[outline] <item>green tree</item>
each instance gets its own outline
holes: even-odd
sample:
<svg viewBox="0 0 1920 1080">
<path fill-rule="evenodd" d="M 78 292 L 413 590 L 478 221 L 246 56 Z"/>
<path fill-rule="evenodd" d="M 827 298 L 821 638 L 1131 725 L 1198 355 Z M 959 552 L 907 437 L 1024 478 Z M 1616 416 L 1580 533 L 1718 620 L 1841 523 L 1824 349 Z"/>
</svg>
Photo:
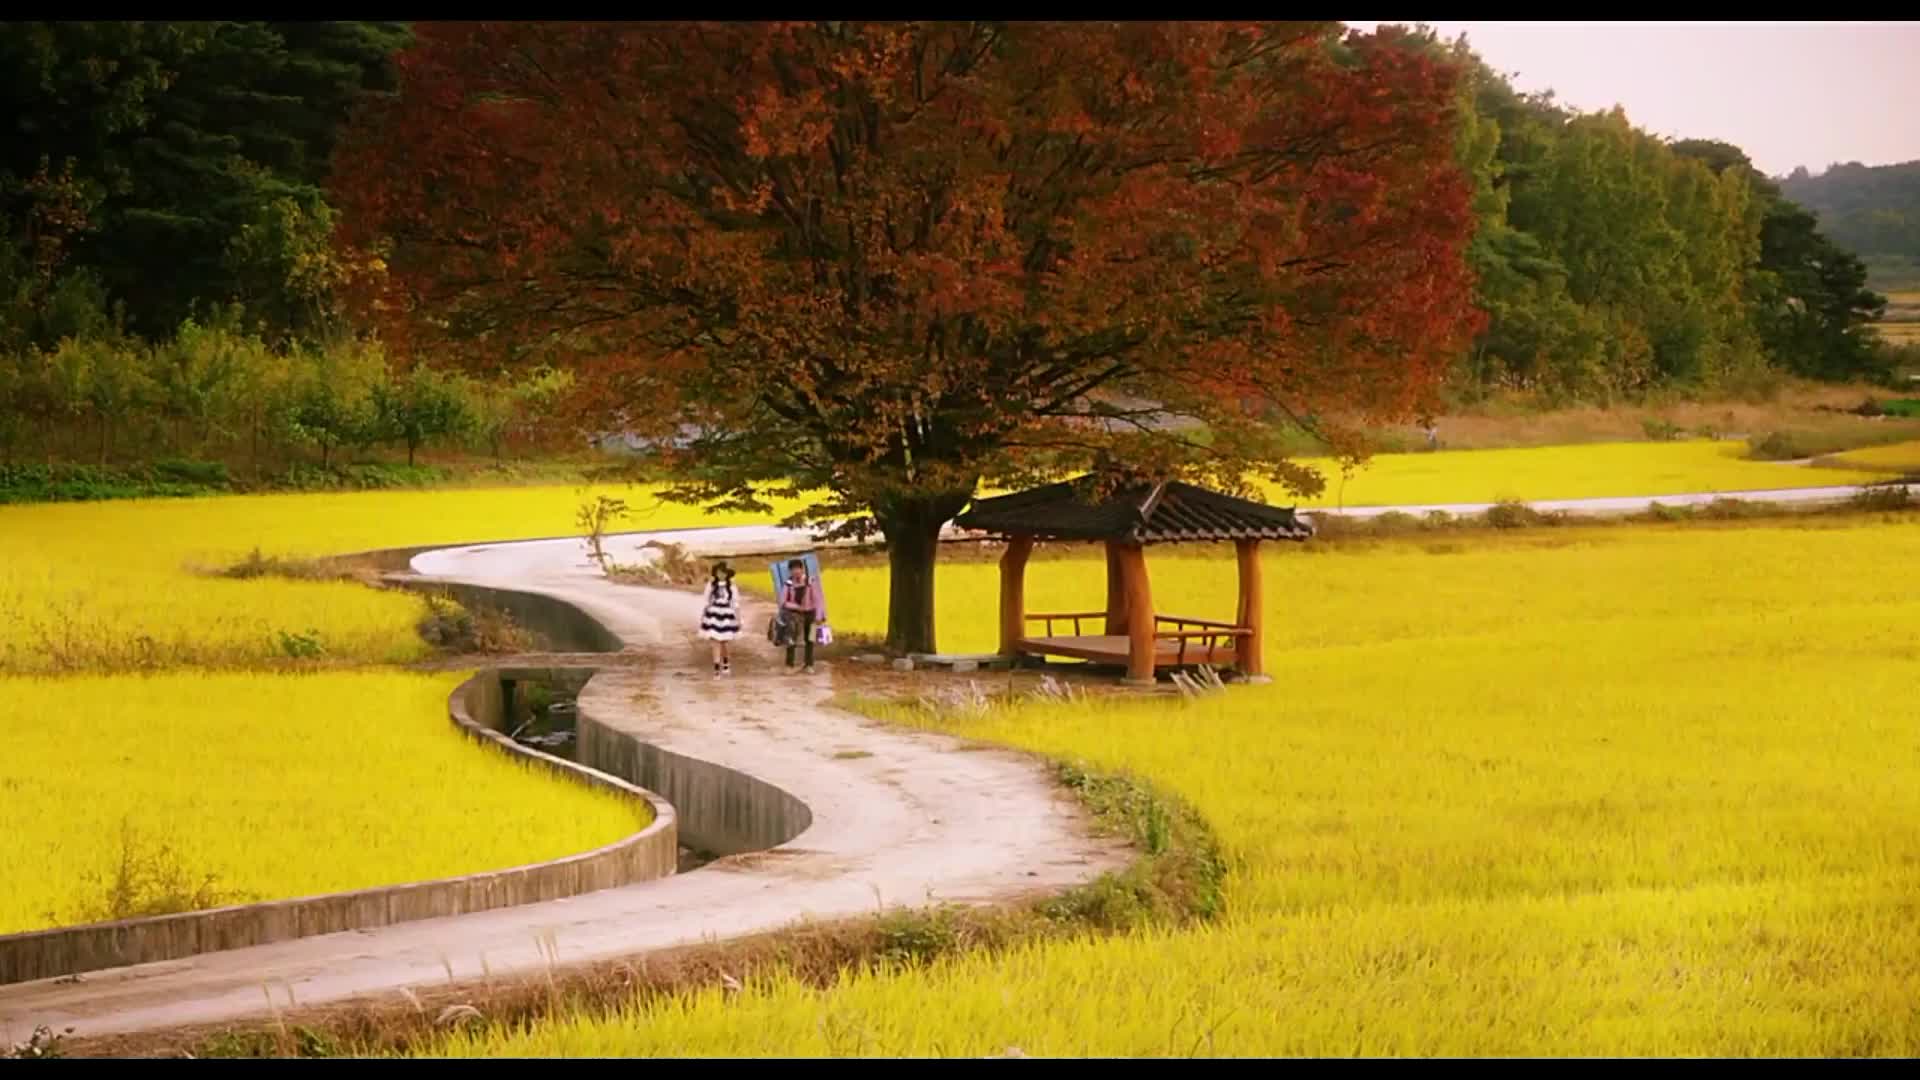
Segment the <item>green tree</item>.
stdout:
<svg viewBox="0 0 1920 1080">
<path fill-rule="evenodd" d="M 176 82 L 154 102 L 155 120 L 127 148 L 137 177 L 125 205 L 102 233 L 101 258 L 113 294 L 127 299 L 130 323 L 153 330 L 170 329 L 206 303 L 248 299 L 274 337 L 314 330 L 325 311 L 315 303 L 326 278 L 300 272 L 325 246 L 331 220 L 321 190 L 335 129 L 364 89 L 384 85 L 387 54 L 405 39 L 398 27 L 215 23 L 206 46 L 182 61 Z M 155 273 L 153 252 L 165 252 L 169 273 Z"/>
<path fill-rule="evenodd" d="M 361 96 L 391 86 L 390 55 L 408 36 L 401 24 L 223 22 L 179 23 L 16 22 L 0 40 L 0 105 L 16 118 L 19 136 L 0 143 L 0 217 L 10 237 L 10 257 L 0 261 L 0 298 L 15 301 L 6 317 L 17 335 L 45 344 L 59 337 L 37 321 L 63 273 L 87 271 L 107 297 L 124 305 L 126 325 L 149 340 L 159 340 L 206 305 L 242 300 L 257 308 L 275 335 L 306 332 L 326 323 L 325 274 L 315 263 L 331 223 L 322 193 L 336 128 Z"/>
<path fill-rule="evenodd" d="M 1598 368 L 1600 338 L 1585 311 L 1568 296 L 1569 271 L 1534 235 L 1515 227 L 1509 219 L 1514 186 L 1536 176 L 1564 116 L 1546 97 L 1523 97 L 1472 53 L 1463 39 L 1446 48 L 1452 60 L 1467 73 L 1462 85 L 1460 152 L 1463 167 L 1474 180 L 1477 228 L 1467 256 L 1475 275 L 1477 300 L 1490 319 L 1471 347 L 1462 373 L 1470 393 L 1501 385 L 1559 395 L 1601 383 Z"/>
<path fill-rule="evenodd" d="M 380 420 L 373 389 L 383 381 L 386 372 L 380 352 L 348 342 L 309 352 L 294 389 L 288 419 L 289 435 L 296 441 L 319 447 L 322 467 L 331 466 L 334 451 L 343 447 L 367 446 L 380 439 Z"/>
<path fill-rule="evenodd" d="M 409 466 L 415 465 L 417 449 L 429 441 L 457 436 L 467 431 L 472 420 L 467 404 L 469 394 L 464 380 L 422 365 L 379 381 L 372 387 L 372 404 L 379 437 L 402 442 L 407 448 Z"/>
<path fill-rule="evenodd" d="M 1760 173 L 1741 149 L 1714 140 L 1687 140 L 1675 143 L 1674 151 L 1702 162 L 1728 181 L 1742 183 L 1751 190 L 1761 219 L 1759 253 L 1750 268 L 1749 294 L 1756 328 L 1768 354 L 1779 367 L 1807 377 L 1840 380 L 1876 374 L 1882 366 L 1869 325 L 1884 313 L 1886 298 L 1867 288 L 1868 269 L 1862 260 L 1821 233 L 1815 214 L 1784 195 L 1781 187 Z"/>
<path fill-rule="evenodd" d="M 5 329 L 14 340 L 51 344 L 73 328 L 69 325 L 49 325 L 49 307 L 64 305 L 71 324 L 75 304 L 110 286 L 89 249 L 99 243 L 111 205 L 131 194 L 136 178 L 124 152 L 131 138 L 155 122 L 154 103 L 169 90 L 183 61 L 208 43 L 212 32 L 208 24 L 178 23 L 62 21 L 12 23 L 0 38 L 0 110 L 13 118 L 14 133 L 0 143 L 0 223 L 6 230 L 6 257 L 0 260 L 0 282 L 9 301 Z"/>
<path fill-rule="evenodd" d="M 573 386 L 572 374 L 564 369 L 543 366 L 518 377 L 508 371 L 496 372 L 492 378 L 469 382 L 467 409 L 470 418 L 469 433 L 485 447 L 496 461 L 500 460 L 504 441 L 517 432 L 526 432 L 538 427 L 544 414 Z"/>
<path fill-rule="evenodd" d="M 1467 255 L 1476 279 L 1476 300 L 1490 318 L 1464 357 L 1459 376 L 1471 393 L 1502 387 L 1602 400 L 1659 386 L 1702 386 L 1733 377 L 1763 361 L 1748 296 L 1748 266 L 1759 258 L 1761 214 L 1745 184 L 1721 176 L 1633 126 L 1621 110 L 1580 115 L 1557 107 L 1551 94 L 1523 95 L 1473 53 L 1464 37 L 1445 46 L 1428 31 L 1404 39 L 1410 48 L 1447 53 L 1466 73 L 1457 146 L 1462 166 L 1474 180 L 1477 229 Z"/>
</svg>

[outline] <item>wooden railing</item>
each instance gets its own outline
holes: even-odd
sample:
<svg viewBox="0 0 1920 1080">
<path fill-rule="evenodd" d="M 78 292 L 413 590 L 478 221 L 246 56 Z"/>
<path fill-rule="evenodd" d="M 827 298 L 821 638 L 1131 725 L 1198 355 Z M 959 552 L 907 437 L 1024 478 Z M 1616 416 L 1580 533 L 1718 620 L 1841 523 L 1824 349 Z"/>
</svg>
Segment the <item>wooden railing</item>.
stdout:
<svg viewBox="0 0 1920 1080">
<path fill-rule="evenodd" d="M 1107 615 L 1105 611 L 1090 612 L 1042 613 L 1027 613 L 1024 618 L 1029 622 L 1044 622 L 1046 627 L 1044 636 L 1053 637 L 1053 624 L 1055 620 L 1065 621 L 1071 620 L 1074 628 L 1073 636 L 1082 636 L 1081 619 L 1103 619 L 1102 628 Z"/>
<path fill-rule="evenodd" d="M 1155 615 L 1156 630 L 1154 636 L 1158 640 L 1178 641 L 1175 664 L 1182 665 L 1188 663 L 1187 653 L 1189 641 L 1205 641 L 1204 658 L 1196 656 L 1193 662 L 1212 664 L 1220 650 L 1238 644 L 1238 640 L 1253 636 L 1250 628 L 1226 622 L 1188 617 Z M 1157 628 L 1163 624 L 1173 624 L 1174 631 L 1162 631 Z M 1197 627 L 1201 629 L 1191 630 L 1187 627 Z"/>
<path fill-rule="evenodd" d="M 1212 663 L 1221 658 L 1221 652 L 1233 649 L 1240 640 L 1253 636 L 1250 628 L 1232 623 L 1181 616 L 1154 615 L 1154 640 L 1176 642 L 1176 664 Z M 1083 637 L 1082 620 L 1101 620 L 1100 627 L 1104 630 L 1105 611 L 1077 612 L 1027 613 L 1024 617 L 1028 623 L 1044 623 L 1046 637 L 1053 637 L 1055 622 L 1071 623 L 1074 637 Z M 1193 656 L 1189 660 L 1190 643 Z M 1171 630 L 1161 629 L 1171 625 Z"/>
</svg>

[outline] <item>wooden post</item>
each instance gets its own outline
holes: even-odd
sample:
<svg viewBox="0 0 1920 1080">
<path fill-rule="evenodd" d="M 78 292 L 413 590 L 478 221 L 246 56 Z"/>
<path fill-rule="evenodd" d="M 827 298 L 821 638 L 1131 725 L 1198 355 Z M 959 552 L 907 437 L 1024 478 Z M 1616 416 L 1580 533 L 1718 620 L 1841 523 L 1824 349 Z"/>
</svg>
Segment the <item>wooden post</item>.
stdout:
<svg viewBox="0 0 1920 1080">
<path fill-rule="evenodd" d="M 1010 539 L 1000 562 L 1000 654 L 1008 656 L 1016 656 L 1015 642 L 1025 636 L 1024 573 L 1034 542 L 1031 536 L 1016 536 Z"/>
<path fill-rule="evenodd" d="M 1238 668 L 1250 682 L 1263 683 L 1271 681 L 1264 673 L 1263 603 L 1259 540 L 1236 540 L 1239 586 L 1237 624 L 1250 630 L 1250 635 L 1237 641 Z"/>
<path fill-rule="evenodd" d="M 1110 540 L 1105 543 L 1107 574 L 1105 635 L 1122 636 L 1128 634 L 1126 589 L 1121 557 L 1117 543 Z"/>
<path fill-rule="evenodd" d="M 1126 608 L 1126 619 L 1129 641 L 1129 662 L 1126 680 L 1129 684 L 1150 685 L 1154 680 L 1155 654 L 1153 609 L 1143 547 L 1136 544 L 1119 546 L 1119 558 Z"/>
</svg>

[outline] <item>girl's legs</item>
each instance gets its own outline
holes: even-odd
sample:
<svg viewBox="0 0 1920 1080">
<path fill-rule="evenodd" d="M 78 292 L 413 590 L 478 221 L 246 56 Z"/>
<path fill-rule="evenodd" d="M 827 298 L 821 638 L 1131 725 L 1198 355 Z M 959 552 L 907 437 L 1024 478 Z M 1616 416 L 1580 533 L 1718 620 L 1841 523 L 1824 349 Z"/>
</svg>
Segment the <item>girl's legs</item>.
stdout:
<svg viewBox="0 0 1920 1080">
<path fill-rule="evenodd" d="M 711 650 L 714 673 L 717 677 L 722 671 L 722 659 L 724 644 L 714 640 L 711 644 Z"/>
<path fill-rule="evenodd" d="M 720 642 L 718 651 L 721 661 L 721 671 L 723 675 L 731 675 L 730 654 L 730 649 L 728 643 Z"/>
</svg>

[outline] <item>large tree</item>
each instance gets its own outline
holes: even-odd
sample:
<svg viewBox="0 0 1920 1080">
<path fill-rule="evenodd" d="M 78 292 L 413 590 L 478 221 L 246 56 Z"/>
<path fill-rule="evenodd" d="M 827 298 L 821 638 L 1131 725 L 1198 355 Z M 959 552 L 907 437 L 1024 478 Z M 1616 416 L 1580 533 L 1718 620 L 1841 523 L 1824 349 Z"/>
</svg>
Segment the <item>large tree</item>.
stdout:
<svg viewBox="0 0 1920 1080">
<path fill-rule="evenodd" d="M 1717 173 L 1739 177 L 1752 188 L 1762 213 L 1759 257 L 1752 266 L 1749 293 L 1756 325 L 1771 355 L 1780 366 L 1806 377 L 1835 380 L 1875 375 L 1881 363 L 1872 326 L 1885 312 L 1886 298 L 1868 288 L 1868 269 L 1861 259 L 1822 233 L 1815 213 L 1783 195 L 1781 187 L 1759 172 L 1741 149 L 1717 140 L 1695 140 L 1676 142 L 1674 151 L 1700 160 Z"/>
<path fill-rule="evenodd" d="M 168 336 L 197 307 L 241 300 L 277 334 L 312 329 L 333 276 L 328 247 L 331 211 L 320 194 L 335 129 L 360 94 L 381 90 L 390 55 L 408 36 L 400 24 L 355 22 L 161 22 L 19 22 L 0 35 L 0 112 L 11 116 L 14 130 L 0 145 L 0 331 L 45 344 L 74 330 L 71 318 L 58 318 L 61 297 L 85 287 L 122 307 L 132 330 L 154 339 Z"/>
<path fill-rule="evenodd" d="M 1255 474 L 1313 492 L 1321 478 L 1283 459 L 1271 420 L 1337 413 L 1364 421 L 1405 418 L 1424 405 L 1477 326 L 1463 251 L 1472 229 L 1468 185 L 1454 159 L 1453 66 L 1405 45 L 1399 32 L 1348 37 L 1337 24 L 1121 23 L 743 23 L 429 23 L 401 56 L 398 95 L 361 111 L 335 162 L 343 245 L 384 254 L 391 272 L 379 304 L 397 344 L 421 354 L 453 343 L 468 362 L 565 362 L 603 420 L 643 434 L 699 433 L 680 451 L 678 498 L 755 507 L 765 495 L 827 490 L 833 497 L 802 518 L 885 535 L 892 567 L 889 647 L 934 649 L 932 572 L 938 532 L 985 479 L 1012 484 L 1108 458 L 1232 486 Z"/>
</svg>

